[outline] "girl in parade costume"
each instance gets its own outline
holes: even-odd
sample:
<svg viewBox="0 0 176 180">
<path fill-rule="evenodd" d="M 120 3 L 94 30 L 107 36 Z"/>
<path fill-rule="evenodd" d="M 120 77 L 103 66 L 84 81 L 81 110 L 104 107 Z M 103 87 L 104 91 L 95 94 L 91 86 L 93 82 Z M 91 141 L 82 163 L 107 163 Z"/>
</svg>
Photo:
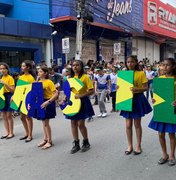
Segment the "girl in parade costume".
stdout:
<svg viewBox="0 0 176 180">
<path fill-rule="evenodd" d="M 169 160 L 168 164 L 171 166 L 175 165 L 175 152 L 176 140 L 175 136 L 176 130 L 176 124 L 165 123 L 161 122 L 156 122 L 152 119 L 150 123 L 149 122 L 149 127 L 154 130 L 158 131 L 159 139 L 162 151 L 162 157 L 158 162 L 160 165 L 165 163 Z M 176 68 L 176 63 L 174 59 L 171 58 L 164 60 L 163 67 L 165 74 L 165 75 L 159 77 L 162 78 L 175 78 L 175 75 L 176 73 L 174 72 Z M 165 133 L 168 133 L 170 141 L 170 146 L 171 152 L 170 150 L 170 155 L 168 155 L 167 150 L 165 135 Z M 176 101 L 174 101 L 172 106 L 176 106 Z M 174 85 L 176 88 L 176 81 Z M 175 98 L 176 96 L 176 89 L 175 91 Z M 155 102 L 155 101 L 153 98 L 153 102 Z"/>
<path fill-rule="evenodd" d="M 33 122 L 32 118 L 31 118 L 26 115 L 22 113 L 21 114 L 21 120 L 25 130 L 26 134 L 26 135 L 20 138 L 19 140 L 25 140 L 26 143 L 30 142 L 34 138 L 32 138 Z M 33 76 L 32 69 L 32 65 L 30 60 L 25 60 L 22 64 L 21 66 L 22 74 L 19 78 L 21 80 L 25 81 L 29 83 L 31 83 L 35 82 L 35 80 Z"/>
<path fill-rule="evenodd" d="M 42 82 L 44 93 L 44 102 L 41 106 L 42 109 L 45 109 L 45 116 L 42 120 L 44 133 L 44 139 L 42 142 L 38 144 L 38 147 L 42 147 L 43 150 L 50 148 L 53 144 L 52 143 L 52 135 L 51 128 L 49 123 L 49 119 L 51 119 L 55 118 L 56 114 L 56 107 L 55 100 L 57 99 L 58 95 L 58 91 L 57 91 L 55 86 L 53 82 L 49 79 L 49 75 L 48 68 L 45 66 L 41 66 L 39 70 L 38 71 L 38 75 L 40 79 L 39 82 Z"/>
<path fill-rule="evenodd" d="M 133 142 L 132 138 L 133 130 L 133 123 L 134 123 L 136 134 L 137 143 L 134 151 L 134 155 L 138 155 L 141 154 L 142 151 L 141 146 L 142 135 L 141 118 L 147 114 L 152 111 L 152 109 L 146 98 L 143 93 L 143 92 L 147 90 L 147 81 L 146 76 L 144 72 L 139 70 L 138 61 L 136 56 L 129 56 L 125 62 L 128 71 L 129 70 L 133 70 L 134 72 L 134 87 L 130 88 L 133 93 L 133 105 L 132 110 L 131 112 L 125 111 L 121 111 L 120 115 L 126 118 L 126 131 L 128 143 L 128 147 L 124 154 L 128 155 L 131 154 L 133 151 Z"/>
<path fill-rule="evenodd" d="M 5 63 L 1 63 L 0 66 L 0 70 L 2 74 L 2 78 L 0 80 L 0 84 L 1 82 L 4 86 L 4 87 L 5 105 L 3 109 L 1 109 L 3 122 L 4 122 L 4 126 L 6 130 L 6 134 L 1 137 L 1 139 L 10 139 L 14 137 L 13 129 L 14 125 L 12 115 L 12 111 L 13 111 L 10 107 L 10 100 L 13 94 L 15 87 L 15 83 L 13 77 L 9 75 L 10 71 L 9 70 L 9 66 Z"/>
<path fill-rule="evenodd" d="M 79 138 L 78 131 L 78 127 L 83 137 L 83 144 L 81 148 L 81 152 L 85 152 L 90 149 L 90 145 L 89 143 L 87 129 L 85 125 L 85 119 L 94 115 L 94 112 L 91 103 L 88 97 L 94 93 L 93 86 L 93 85 L 88 75 L 84 74 L 84 70 L 82 61 L 75 60 L 72 65 L 71 73 L 71 77 L 78 78 L 83 82 L 84 86 L 77 92 L 73 87 L 72 91 L 76 94 L 75 97 L 76 99 L 80 98 L 81 102 L 81 107 L 79 113 L 73 116 L 66 116 L 67 119 L 71 119 L 71 127 L 73 138 L 74 138 L 73 147 L 70 152 L 72 155 L 80 150 Z"/>
</svg>

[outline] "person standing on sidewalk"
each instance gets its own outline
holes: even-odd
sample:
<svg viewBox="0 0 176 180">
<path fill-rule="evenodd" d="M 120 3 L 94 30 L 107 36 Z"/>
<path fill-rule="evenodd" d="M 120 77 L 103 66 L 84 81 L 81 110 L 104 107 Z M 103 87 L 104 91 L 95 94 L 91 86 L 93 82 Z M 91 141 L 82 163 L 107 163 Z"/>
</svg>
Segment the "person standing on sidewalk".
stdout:
<svg viewBox="0 0 176 180">
<path fill-rule="evenodd" d="M 2 118 L 4 123 L 4 126 L 6 130 L 6 134 L 1 137 L 1 139 L 10 139 L 14 137 L 13 128 L 14 128 L 14 124 L 12 115 L 13 109 L 10 108 L 10 100 L 13 94 L 15 87 L 15 83 L 13 77 L 9 75 L 10 73 L 9 66 L 5 63 L 0 63 L 0 71 L 2 75 L 2 79 L 1 77 L 0 82 L 1 83 L 5 86 L 4 87 L 5 105 L 3 109 L 0 110 L 2 114 Z"/>
<path fill-rule="evenodd" d="M 100 114 L 96 117 L 103 117 L 103 118 L 107 116 L 107 112 L 104 101 L 106 97 L 107 92 L 108 93 L 110 94 L 111 90 L 111 84 L 110 75 L 106 74 L 104 74 L 103 68 L 104 67 L 100 66 L 97 68 L 98 74 L 95 79 L 95 92 L 98 96 L 98 101 L 100 112 Z"/>
</svg>

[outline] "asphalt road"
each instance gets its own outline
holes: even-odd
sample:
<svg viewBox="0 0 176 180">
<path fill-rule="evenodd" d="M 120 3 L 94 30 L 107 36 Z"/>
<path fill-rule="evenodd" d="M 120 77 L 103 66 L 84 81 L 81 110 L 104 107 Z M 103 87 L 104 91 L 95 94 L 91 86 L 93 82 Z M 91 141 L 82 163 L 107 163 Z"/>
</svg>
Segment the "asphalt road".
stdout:
<svg viewBox="0 0 176 180">
<path fill-rule="evenodd" d="M 119 113 L 108 114 L 108 117 L 104 118 L 98 118 L 94 117 L 94 121 L 87 123 L 88 132 L 91 145 L 91 149 L 85 153 L 78 152 L 78 153 L 72 155 L 69 153 L 72 146 L 72 138 L 69 120 L 65 120 L 59 108 L 57 110 L 57 118 L 52 120 L 51 123 L 53 134 L 53 140 L 54 146 L 47 150 L 42 150 L 36 146 L 42 140 L 43 134 L 41 121 L 34 120 L 33 142 L 27 143 L 23 141 L 19 141 L 19 137 L 23 136 L 24 130 L 18 117 L 14 119 L 15 123 L 15 138 L 8 140 L 0 140 L 0 180 L 81 180 L 158 180 L 175 180 L 176 176 L 176 166 L 170 167 L 166 164 L 161 166 L 156 163 L 161 158 L 161 153 L 157 133 L 148 128 L 148 124 L 152 116 L 152 113 L 148 115 L 142 120 L 143 132 L 143 137 L 142 146 L 143 152 L 140 156 L 135 156 L 132 154 L 128 156 L 124 154 L 127 145 L 125 129 L 125 120 L 119 116 Z M 0 121 L 0 130 L 1 136 L 4 132 L 2 121 Z M 111 108 L 111 103 L 105 103 L 109 112 Z M 98 106 L 94 106 L 96 114 L 99 114 Z M 134 134 L 134 145 L 135 143 L 135 132 Z M 81 135 L 79 140 L 82 140 Z"/>
</svg>

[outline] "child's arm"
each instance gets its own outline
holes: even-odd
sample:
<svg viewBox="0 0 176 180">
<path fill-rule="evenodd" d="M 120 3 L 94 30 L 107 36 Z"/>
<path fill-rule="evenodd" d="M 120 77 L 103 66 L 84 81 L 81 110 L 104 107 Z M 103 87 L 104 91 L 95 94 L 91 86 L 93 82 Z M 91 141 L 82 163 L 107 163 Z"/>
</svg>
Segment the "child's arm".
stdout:
<svg viewBox="0 0 176 180">
<path fill-rule="evenodd" d="M 98 83 L 95 79 L 94 88 L 95 94 L 97 94 L 97 83 Z"/>
<path fill-rule="evenodd" d="M 111 80 L 108 80 L 108 92 L 110 95 L 111 91 Z"/>
<path fill-rule="evenodd" d="M 148 84 L 146 83 L 145 82 L 141 88 L 136 87 L 132 87 L 131 90 L 134 94 L 136 93 L 140 93 L 144 92 L 148 90 Z"/>
<path fill-rule="evenodd" d="M 172 104 L 172 106 L 176 107 L 176 102 L 175 100 Z"/>
<path fill-rule="evenodd" d="M 0 78 L 0 83 L 1 83 L 5 86 L 7 90 L 13 93 L 15 89 L 15 86 L 14 85 L 10 86 L 7 84 L 1 79 Z"/>
<path fill-rule="evenodd" d="M 58 91 L 57 90 L 53 92 L 53 96 L 48 100 L 44 102 L 41 106 L 42 109 L 45 108 L 51 103 L 55 100 L 57 99 L 58 95 Z"/>
<path fill-rule="evenodd" d="M 76 99 L 88 96 L 92 95 L 94 93 L 94 89 L 91 89 L 89 90 L 83 94 L 76 94 L 75 97 Z"/>
</svg>

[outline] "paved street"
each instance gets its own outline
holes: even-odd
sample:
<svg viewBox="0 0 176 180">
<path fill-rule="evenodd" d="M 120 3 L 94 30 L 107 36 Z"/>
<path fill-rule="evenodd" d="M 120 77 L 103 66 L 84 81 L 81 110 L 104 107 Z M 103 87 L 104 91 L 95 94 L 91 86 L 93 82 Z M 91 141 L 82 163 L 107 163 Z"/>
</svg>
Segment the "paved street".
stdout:
<svg viewBox="0 0 176 180">
<path fill-rule="evenodd" d="M 162 166 L 156 165 L 161 156 L 160 148 L 158 140 L 157 133 L 151 130 L 147 127 L 152 115 L 152 114 L 145 117 L 142 122 L 143 128 L 143 141 L 142 145 L 143 153 L 138 156 L 131 155 L 127 156 L 123 153 L 127 146 L 126 139 L 124 119 L 120 117 L 118 113 L 109 114 L 107 118 L 102 119 L 94 118 L 94 121 L 87 124 L 91 146 L 91 150 L 85 153 L 78 152 L 72 156 L 69 152 L 72 146 L 72 138 L 70 128 L 70 124 L 68 120 L 65 120 L 60 110 L 58 109 L 57 119 L 51 120 L 51 127 L 52 125 L 54 147 L 45 151 L 40 149 L 36 146 L 42 139 L 43 132 L 42 131 L 42 122 L 35 120 L 34 123 L 34 140 L 30 143 L 26 144 L 25 142 L 17 140 L 23 135 L 23 128 L 18 118 L 15 118 L 15 138 L 10 140 L 0 140 L 0 180 L 40 180 L 44 179 L 49 180 L 122 180 L 174 180 L 176 176 L 176 167 L 169 167 L 167 164 Z M 3 125 L 1 120 L 0 123 L 0 133 L 3 134 Z M 111 103 L 106 103 L 109 112 L 111 108 Z M 96 114 L 98 114 L 98 106 L 94 106 Z"/>
</svg>

